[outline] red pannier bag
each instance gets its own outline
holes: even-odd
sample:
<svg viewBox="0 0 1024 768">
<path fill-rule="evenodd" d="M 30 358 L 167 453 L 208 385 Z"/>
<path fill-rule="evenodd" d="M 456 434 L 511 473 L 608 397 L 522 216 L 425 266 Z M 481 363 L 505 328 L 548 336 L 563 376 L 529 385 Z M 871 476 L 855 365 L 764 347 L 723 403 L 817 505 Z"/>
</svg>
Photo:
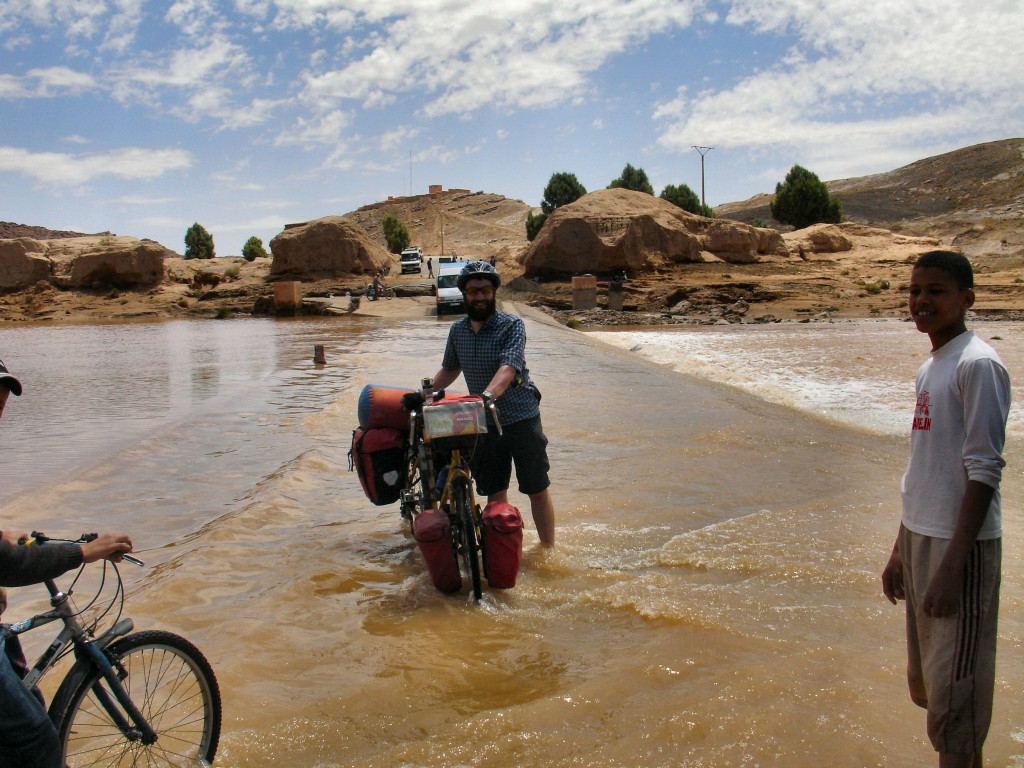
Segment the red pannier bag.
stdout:
<svg viewBox="0 0 1024 768">
<path fill-rule="evenodd" d="M 361 428 L 366 429 L 389 428 L 407 432 L 409 428 L 409 412 L 402 407 L 402 397 L 413 389 L 373 384 L 368 384 L 363 389 L 358 399 L 357 407 L 358 423 Z"/>
<path fill-rule="evenodd" d="M 447 515 L 442 509 L 428 508 L 419 513 L 413 521 L 413 533 L 425 560 L 433 584 L 439 591 L 447 593 L 455 592 L 461 589 L 462 581 L 454 551 L 450 523 Z"/>
<path fill-rule="evenodd" d="M 398 500 L 404 485 L 404 474 L 405 434 L 397 429 L 367 429 L 357 428 L 353 433 L 352 445 L 349 454 L 349 470 L 356 469 L 362 487 L 368 499 L 377 506 L 390 504 Z"/>
<path fill-rule="evenodd" d="M 482 518 L 484 572 L 490 587 L 501 589 L 511 588 L 515 586 L 522 555 L 523 525 L 522 518 L 517 508 L 505 502 L 491 502 L 483 509 Z"/>
</svg>

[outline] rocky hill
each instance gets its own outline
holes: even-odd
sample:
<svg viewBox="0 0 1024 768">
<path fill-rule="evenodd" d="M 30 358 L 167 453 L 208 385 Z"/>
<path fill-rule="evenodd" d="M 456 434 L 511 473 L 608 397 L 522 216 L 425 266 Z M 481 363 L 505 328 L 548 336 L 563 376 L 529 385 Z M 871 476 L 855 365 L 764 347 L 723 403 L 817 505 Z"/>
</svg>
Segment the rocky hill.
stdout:
<svg viewBox="0 0 1024 768">
<path fill-rule="evenodd" d="M 93 236 L 83 233 L 68 231 L 51 230 L 41 226 L 33 226 L 0 221 L 0 239 L 29 238 L 39 240 L 51 240 Z M 95 235 L 99 236 L 110 235 L 111 233 L 106 232 Z"/>
<path fill-rule="evenodd" d="M 1024 138 L 1015 138 L 976 145 L 921 160 L 889 172 L 826 182 L 829 191 L 842 201 L 844 220 L 907 234 L 939 237 L 947 244 L 960 248 L 972 258 L 982 256 L 991 258 L 1024 256 Z M 784 229 L 771 218 L 769 205 L 774 195 L 761 194 L 744 201 L 725 204 L 714 209 L 717 216 L 750 222 L 760 219 L 768 225 Z"/>
<path fill-rule="evenodd" d="M 462 259 L 489 258 L 508 247 L 525 247 L 525 221 L 532 208 L 521 200 L 510 199 L 498 194 L 460 190 L 448 190 L 432 194 L 393 198 L 386 201 L 365 206 L 344 216 L 362 225 L 378 243 L 385 244 L 381 221 L 389 214 L 406 224 L 413 245 L 419 245 L 423 250 L 424 257 L 454 253 Z"/>
</svg>

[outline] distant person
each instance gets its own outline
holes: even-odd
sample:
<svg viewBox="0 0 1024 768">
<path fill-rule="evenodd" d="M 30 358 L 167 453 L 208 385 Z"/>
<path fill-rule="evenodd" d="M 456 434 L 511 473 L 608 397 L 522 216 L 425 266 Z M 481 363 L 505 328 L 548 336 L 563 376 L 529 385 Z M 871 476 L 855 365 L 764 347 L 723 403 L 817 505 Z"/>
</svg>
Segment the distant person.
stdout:
<svg viewBox="0 0 1024 768">
<path fill-rule="evenodd" d="M 496 256 L 492 255 L 489 261 L 490 265 L 493 267 L 497 266 L 496 265 Z"/>
<path fill-rule="evenodd" d="M 529 497 L 534 521 L 542 545 L 553 546 L 555 534 L 554 511 L 549 491 L 547 440 L 542 428 L 539 408 L 540 394 L 530 377 L 525 358 L 526 335 L 523 320 L 513 315 L 496 311 L 496 295 L 501 278 L 491 265 L 483 261 L 475 261 L 466 265 L 459 274 L 458 285 L 464 296 L 467 316 L 451 325 L 440 371 L 432 379 L 432 388 L 445 389 L 463 373 L 469 392 L 494 400 L 503 428 L 502 437 L 490 432 L 473 454 L 472 467 L 479 494 L 487 496 L 489 502 L 506 502 L 514 462 L 519 490 Z"/>
<path fill-rule="evenodd" d="M 433 274 L 432 257 L 428 257 L 427 261 L 428 277 L 433 278 Z"/>
<path fill-rule="evenodd" d="M 912 701 L 927 710 L 927 734 L 939 757 L 939 768 L 980 768 L 992 710 L 1001 560 L 1002 519 L 999 487 L 1004 460 L 1002 454 L 1011 393 L 1010 377 L 995 351 L 966 328 L 965 315 L 975 301 L 972 266 L 963 255 L 948 250 L 923 253 L 913 268 L 909 291 L 909 310 L 918 330 L 929 335 L 933 351 L 917 373 L 915 414 L 912 427 L 910 460 L 902 481 L 903 510 L 897 539 L 882 576 L 883 593 L 891 603 L 906 599 L 909 692 Z"/>
<path fill-rule="evenodd" d="M 383 291 L 387 288 L 382 279 L 382 272 L 378 271 L 373 275 L 372 290 L 372 299 L 380 298 L 383 294 Z"/>
<path fill-rule="evenodd" d="M 0 765 L 22 768 L 62 768 L 61 747 L 56 730 L 48 715 L 40 693 L 26 689 L 21 679 L 27 668 L 18 638 L 0 627 Z M 87 563 L 102 559 L 119 561 L 124 553 L 132 551 L 131 538 L 122 534 L 104 534 L 92 542 L 78 545 L 19 546 L 19 542 L 28 541 L 28 533 L 6 531 L 0 532 L 0 586 L 23 586 L 41 582 Z M 10 395 L 21 396 L 22 384 L 0 360 L 0 417 Z M 6 607 L 6 593 L 0 588 L 0 614 Z"/>
</svg>

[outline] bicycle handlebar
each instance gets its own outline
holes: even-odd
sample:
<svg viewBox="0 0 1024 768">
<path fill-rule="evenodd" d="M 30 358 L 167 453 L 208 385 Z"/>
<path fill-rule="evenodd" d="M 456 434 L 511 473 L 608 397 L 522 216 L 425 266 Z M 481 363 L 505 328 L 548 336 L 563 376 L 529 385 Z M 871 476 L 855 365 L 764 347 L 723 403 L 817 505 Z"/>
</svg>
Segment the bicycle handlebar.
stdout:
<svg viewBox="0 0 1024 768">
<path fill-rule="evenodd" d="M 67 539 L 48 536 L 44 532 L 32 531 L 30 539 L 20 539 L 18 544 L 30 545 L 34 543 L 43 544 L 49 542 L 56 542 L 72 544 L 81 544 L 88 543 L 97 539 L 99 534 L 94 532 L 81 534 L 78 539 Z M 122 559 L 141 567 L 145 565 L 144 561 L 129 554 L 121 553 Z"/>
<path fill-rule="evenodd" d="M 408 392 L 402 396 L 402 402 L 403 408 L 411 413 L 419 412 L 427 401 L 436 402 L 445 398 L 445 389 L 434 390 L 426 388 L 426 384 L 430 379 L 424 379 L 424 386 L 421 390 Z M 495 398 L 482 395 L 484 407 L 492 419 L 499 437 L 503 434 L 502 428 L 495 402 Z"/>
</svg>

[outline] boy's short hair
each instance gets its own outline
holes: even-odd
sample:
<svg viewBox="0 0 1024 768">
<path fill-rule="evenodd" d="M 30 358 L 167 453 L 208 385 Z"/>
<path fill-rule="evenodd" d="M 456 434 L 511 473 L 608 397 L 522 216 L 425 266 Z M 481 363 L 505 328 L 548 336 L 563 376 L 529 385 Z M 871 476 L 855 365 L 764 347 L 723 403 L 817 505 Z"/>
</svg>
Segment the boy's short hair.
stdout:
<svg viewBox="0 0 1024 768">
<path fill-rule="evenodd" d="M 957 284 L 961 291 L 974 288 L 973 270 L 969 261 L 962 253 L 946 250 L 934 250 L 922 254 L 914 264 L 914 268 L 936 268 L 948 274 Z"/>
</svg>

